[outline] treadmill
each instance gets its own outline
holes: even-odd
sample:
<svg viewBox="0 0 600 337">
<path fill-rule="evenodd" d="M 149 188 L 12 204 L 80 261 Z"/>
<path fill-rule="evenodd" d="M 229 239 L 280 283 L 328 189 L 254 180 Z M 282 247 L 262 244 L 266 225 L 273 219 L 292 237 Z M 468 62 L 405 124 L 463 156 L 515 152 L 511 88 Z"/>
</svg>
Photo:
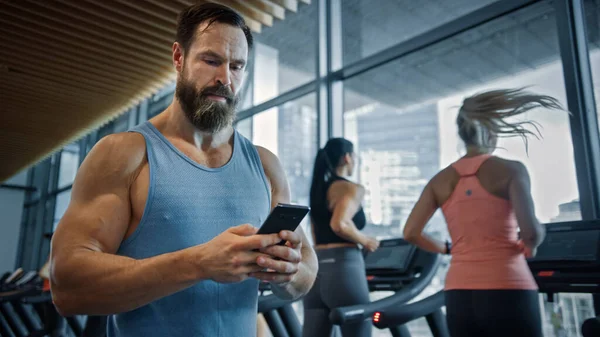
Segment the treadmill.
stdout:
<svg viewBox="0 0 600 337">
<path fill-rule="evenodd" d="M 292 306 L 293 300 L 287 300 L 279 298 L 271 292 L 270 284 L 260 282 L 259 289 L 258 312 L 262 313 L 273 337 L 302 337 L 302 326 Z"/>
<path fill-rule="evenodd" d="M 342 307 L 333 309 L 330 315 L 330 319 L 334 325 L 340 325 L 372 318 L 375 326 L 380 329 L 389 329 L 393 337 L 409 337 L 410 333 L 406 325 L 410 321 L 425 316 L 434 337 L 449 337 L 444 314 L 441 309 L 445 304 L 443 291 L 411 304 L 407 304 L 424 290 L 429 284 L 436 273 L 440 263 L 440 256 L 420 249 L 402 239 L 381 240 L 379 250 L 365 255 L 365 262 L 370 291 L 395 291 L 394 295 L 367 304 Z"/>
<path fill-rule="evenodd" d="M 541 293 L 547 293 L 549 303 L 554 301 L 554 295 L 558 293 L 590 293 L 595 295 L 595 317 L 587 319 L 582 326 L 582 333 L 584 337 L 593 336 L 600 336 L 600 303 L 598 303 L 598 294 L 600 294 L 600 220 L 576 221 L 546 224 L 546 236 L 544 242 L 538 247 L 536 257 L 527 260 Z"/>
</svg>

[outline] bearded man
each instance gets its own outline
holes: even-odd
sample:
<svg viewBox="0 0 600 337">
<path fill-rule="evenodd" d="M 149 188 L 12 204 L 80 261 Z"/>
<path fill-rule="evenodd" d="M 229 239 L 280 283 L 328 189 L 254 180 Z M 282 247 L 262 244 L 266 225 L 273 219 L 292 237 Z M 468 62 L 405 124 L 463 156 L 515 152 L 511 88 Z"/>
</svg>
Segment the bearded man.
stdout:
<svg viewBox="0 0 600 337">
<path fill-rule="evenodd" d="M 271 282 L 275 295 L 294 300 L 308 292 L 315 279 L 317 268 L 316 256 L 301 229 L 260 236 L 256 231 L 276 204 L 290 202 L 290 192 L 285 173 L 277 157 L 266 149 L 254 145 L 235 130 L 233 124 L 253 37 L 242 17 L 229 8 L 217 4 L 205 3 L 186 8 L 178 17 L 176 41 L 172 48 L 172 61 L 178 76 L 173 103 L 159 115 L 127 132 L 109 135 L 98 142 L 81 165 L 73 186 L 71 201 L 53 237 L 51 255 L 51 286 L 54 302 L 61 315 L 108 315 L 107 337 L 144 336 L 209 336 L 214 337 L 249 336 L 256 332 L 258 286 L 260 281 Z M 276 245 L 283 239 L 287 245 Z"/>
</svg>

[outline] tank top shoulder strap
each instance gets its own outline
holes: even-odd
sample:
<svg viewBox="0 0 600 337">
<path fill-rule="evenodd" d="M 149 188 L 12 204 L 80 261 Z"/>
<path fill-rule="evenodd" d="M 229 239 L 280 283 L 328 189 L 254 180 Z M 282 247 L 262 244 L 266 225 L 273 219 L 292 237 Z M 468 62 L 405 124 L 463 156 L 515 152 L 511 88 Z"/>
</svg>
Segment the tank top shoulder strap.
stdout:
<svg viewBox="0 0 600 337">
<path fill-rule="evenodd" d="M 464 157 L 453 163 L 452 166 L 457 172 L 461 177 L 473 176 L 477 173 L 482 164 L 493 155 L 485 154 L 473 157 Z"/>
<path fill-rule="evenodd" d="M 160 157 L 160 153 L 156 155 L 157 150 L 160 152 L 160 149 L 155 149 L 160 146 L 160 140 L 158 135 L 152 131 L 152 124 L 148 121 L 146 121 L 131 128 L 126 132 L 132 132 L 141 134 L 144 137 L 146 145 L 146 151 L 148 158 L 149 163 L 154 167 L 157 161 L 157 155 Z"/>
</svg>

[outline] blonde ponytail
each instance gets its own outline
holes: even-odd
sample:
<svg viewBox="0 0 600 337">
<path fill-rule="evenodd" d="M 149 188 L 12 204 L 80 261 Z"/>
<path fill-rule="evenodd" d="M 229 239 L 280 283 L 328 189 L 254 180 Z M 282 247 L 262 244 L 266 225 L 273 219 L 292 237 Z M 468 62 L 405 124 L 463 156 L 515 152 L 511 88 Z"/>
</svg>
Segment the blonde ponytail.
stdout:
<svg viewBox="0 0 600 337">
<path fill-rule="evenodd" d="M 561 104 L 554 97 L 532 94 L 522 89 L 510 89 L 494 90 L 476 94 L 465 99 L 457 117 L 457 124 L 460 136 L 467 145 L 489 146 L 488 142 L 490 134 L 500 137 L 522 137 L 527 150 L 529 134 L 539 139 L 541 135 L 537 122 L 531 120 L 507 122 L 505 119 L 525 113 L 533 109 L 542 107 L 548 109 L 563 110 Z M 525 127 L 531 126 L 535 129 L 535 133 Z"/>
</svg>

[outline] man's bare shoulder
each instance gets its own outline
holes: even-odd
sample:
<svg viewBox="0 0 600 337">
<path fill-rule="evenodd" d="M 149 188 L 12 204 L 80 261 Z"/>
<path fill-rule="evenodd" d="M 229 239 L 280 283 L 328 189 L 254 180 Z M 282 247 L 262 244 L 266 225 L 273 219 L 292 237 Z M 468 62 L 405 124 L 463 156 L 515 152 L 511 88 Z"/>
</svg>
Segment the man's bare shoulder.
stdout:
<svg viewBox="0 0 600 337">
<path fill-rule="evenodd" d="M 283 180 L 285 180 L 285 172 L 283 167 L 277 156 L 271 151 L 261 146 L 255 145 L 255 147 L 258 153 L 266 176 L 270 184 L 274 185 L 279 183 L 283 183 Z"/>
<path fill-rule="evenodd" d="M 146 161 L 146 146 L 144 137 L 141 134 L 132 132 L 125 132 L 121 133 L 113 134 L 104 137 L 96 143 L 82 164 L 79 170 L 78 176 L 82 175 L 87 176 L 92 175 L 99 179 L 119 176 L 121 177 L 130 176 L 137 172 Z"/>
</svg>

